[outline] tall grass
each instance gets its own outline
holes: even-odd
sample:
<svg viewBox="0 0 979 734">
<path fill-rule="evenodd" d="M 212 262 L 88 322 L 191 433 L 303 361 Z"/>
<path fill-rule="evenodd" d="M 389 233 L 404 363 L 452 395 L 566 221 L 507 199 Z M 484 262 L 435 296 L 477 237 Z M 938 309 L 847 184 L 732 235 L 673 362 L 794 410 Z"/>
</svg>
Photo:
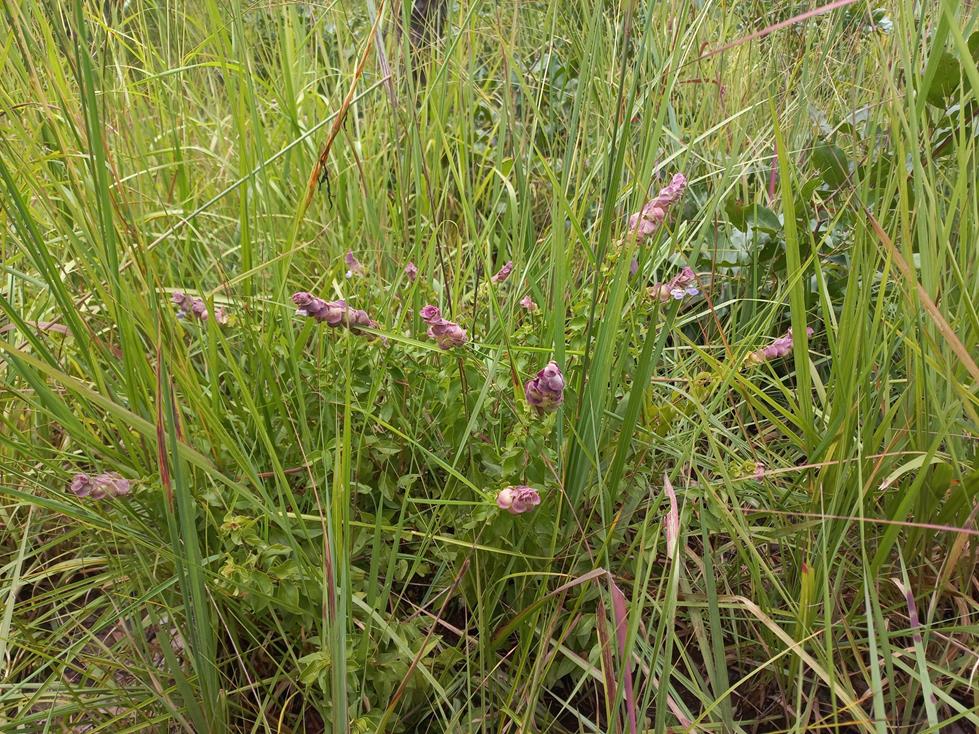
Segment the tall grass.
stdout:
<svg viewBox="0 0 979 734">
<path fill-rule="evenodd" d="M 979 204 L 976 186 L 976 12 L 969 2 L 841 4 L 825 13 L 791 2 L 448 2 L 441 35 L 413 43 L 410 3 L 56 2 L 5 1 L 0 40 L 0 601 L 0 731 L 368 732 L 979 731 L 979 589 L 977 585 Z M 345 299 L 380 323 L 368 333 L 330 328 L 294 314 L 293 291 Z M 653 238 L 637 243 L 625 220 L 679 171 L 691 185 Z M 545 417 L 527 408 L 522 384 L 554 358 L 569 380 L 562 409 Z M 132 495 L 96 501 L 67 492 L 73 474 L 111 471 L 133 480 Z M 469 332 L 466 347 L 439 351 L 417 313 L 432 303 Z M 646 289 L 692 265 L 702 296 L 658 305 Z M 535 486 L 544 500 L 533 512 L 511 517 L 493 502 L 505 485 Z M 180 290 L 228 312 L 229 324 L 177 317 L 170 295 Z M 752 367 L 748 356 L 792 327 L 793 354 Z M 369 275 L 345 277 L 348 249 Z M 489 279 L 509 259 L 516 268 L 503 284 Z"/>
</svg>

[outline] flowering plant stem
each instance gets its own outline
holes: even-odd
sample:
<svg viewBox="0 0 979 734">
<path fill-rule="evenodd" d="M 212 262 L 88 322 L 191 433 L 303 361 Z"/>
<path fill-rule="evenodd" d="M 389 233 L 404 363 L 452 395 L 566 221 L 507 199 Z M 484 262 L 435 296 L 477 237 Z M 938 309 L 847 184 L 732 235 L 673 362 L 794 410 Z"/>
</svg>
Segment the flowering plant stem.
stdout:
<svg viewBox="0 0 979 734">
<path fill-rule="evenodd" d="M 660 323 L 661 306 L 657 303 L 649 320 L 649 327 L 636 372 L 633 377 L 632 386 L 623 418 L 615 453 L 607 477 L 605 486 L 607 502 L 611 503 L 615 498 L 618 487 L 621 482 L 632 438 L 641 408 L 645 391 L 664 349 L 667 336 L 671 332 L 680 303 L 673 301 L 667 305 Z M 619 526 L 624 527 L 628 526 L 628 521 L 638 502 L 639 493 L 627 497 Z M 651 338 L 651 331 L 659 326 L 655 339 Z M 610 542 L 613 536 L 610 532 L 608 537 Z"/>
</svg>

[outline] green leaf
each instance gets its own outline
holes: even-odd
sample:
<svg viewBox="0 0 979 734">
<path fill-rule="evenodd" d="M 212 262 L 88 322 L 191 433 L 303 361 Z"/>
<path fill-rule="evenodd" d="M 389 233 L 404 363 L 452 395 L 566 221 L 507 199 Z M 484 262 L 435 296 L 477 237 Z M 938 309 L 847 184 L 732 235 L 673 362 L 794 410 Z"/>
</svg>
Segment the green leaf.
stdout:
<svg viewBox="0 0 979 734">
<path fill-rule="evenodd" d="M 957 56 L 947 51 L 942 51 L 935 72 L 932 82 L 927 91 L 926 98 L 929 104 L 944 109 L 959 96 L 961 82 L 964 77 L 961 64 Z M 968 49 L 973 61 L 979 64 L 979 31 L 975 31 L 969 38 L 967 42 Z"/>
<path fill-rule="evenodd" d="M 331 663 L 330 650 L 326 648 L 299 658 L 299 673 L 300 681 L 306 685 L 313 685 L 319 678 L 319 677 L 329 669 Z"/>
<path fill-rule="evenodd" d="M 735 200 L 729 200 L 725 207 L 729 220 L 735 228 L 743 232 L 747 232 L 749 228 L 767 231 L 773 233 L 781 231 L 782 225 L 777 214 L 769 208 L 757 203 L 751 204 L 743 204 Z"/>
<path fill-rule="evenodd" d="M 844 152 L 836 145 L 826 141 L 822 141 L 814 147 L 812 155 L 813 163 L 820 174 L 823 181 L 833 188 L 837 188 L 843 184 L 847 178 L 849 171 L 849 162 Z"/>
</svg>

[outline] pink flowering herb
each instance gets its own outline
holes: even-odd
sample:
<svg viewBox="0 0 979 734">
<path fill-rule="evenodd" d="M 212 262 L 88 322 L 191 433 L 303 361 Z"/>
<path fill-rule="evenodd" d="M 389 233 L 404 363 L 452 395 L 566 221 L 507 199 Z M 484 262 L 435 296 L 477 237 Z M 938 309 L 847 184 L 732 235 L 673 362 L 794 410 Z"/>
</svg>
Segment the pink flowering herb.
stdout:
<svg viewBox="0 0 979 734">
<path fill-rule="evenodd" d="M 538 491 L 528 486 L 510 486 L 500 491 L 496 498 L 497 506 L 501 509 L 516 515 L 530 511 L 542 502 Z"/>
<path fill-rule="evenodd" d="M 181 319 L 188 318 L 192 318 L 201 321 L 207 321 L 210 316 L 209 312 L 202 298 L 196 297 L 192 297 L 182 292 L 174 292 L 171 297 L 172 302 L 178 307 L 177 317 Z M 222 325 L 226 324 L 228 320 L 227 315 L 222 307 L 216 307 L 214 313 L 214 318 L 217 323 Z"/>
<path fill-rule="evenodd" d="M 356 330 L 361 327 L 378 329 L 378 324 L 363 310 L 352 308 L 343 300 L 328 301 L 318 298 L 307 292 L 297 292 L 291 298 L 297 307 L 296 314 L 300 316 L 311 317 L 332 327 L 344 327 L 352 330 Z"/>
<path fill-rule="evenodd" d="M 440 349 L 445 350 L 464 345 L 467 340 L 467 336 L 466 332 L 462 327 L 455 323 L 444 319 L 439 319 L 429 323 L 429 327 L 427 331 L 428 337 L 436 341 Z"/>
<path fill-rule="evenodd" d="M 637 239 L 642 240 L 652 236 L 666 218 L 669 208 L 679 200 L 687 186 L 687 179 L 682 173 L 674 175 L 669 185 L 664 188 L 638 212 L 631 215 L 628 221 L 629 230 L 635 233 Z"/>
<path fill-rule="evenodd" d="M 414 282 L 417 278 L 418 270 L 417 266 L 411 261 L 410 260 L 403 270 L 407 278 L 410 282 Z"/>
<path fill-rule="evenodd" d="M 659 283 L 653 286 L 649 290 L 650 297 L 664 303 L 674 300 L 681 301 L 700 294 L 697 284 L 697 276 L 690 267 L 684 267 L 679 274 L 666 283 Z"/>
<path fill-rule="evenodd" d="M 131 490 L 131 482 L 115 472 L 108 472 L 92 476 L 83 473 L 75 474 L 68 488 L 76 497 L 97 500 L 109 497 L 116 497 L 129 494 Z"/>
<path fill-rule="evenodd" d="M 528 404 L 541 413 L 555 412 L 563 402 L 565 385 L 565 380 L 560 368 L 555 361 L 550 361 L 536 376 L 525 384 L 525 396 Z"/>
<path fill-rule="evenodd" d="M 440 310 L 435 305 L 426 305 L 420 310 L 419 315 L 429 326 L 427 336 L 436 341 L 440 349 L 446 350 L 463 345 L 468 341 L 466 331 L 456 323 L 442 318 Z"/>
<path fill-rule="evenodd" d="M 793 338 L 791 327 L 783 336 L 777 338 L 768 345 L 749 354 L 747 358 L 748 365 L 758 365 L 773 359 L 784 357 L 790 354 L 793 350 Z M 806 327 L 807 336 L 812 336 L 814 332 L 811 327 Z"/>
<path fill-rule="evenodd" d="M 529 312 L 534 312 L 538 310 L 538 306 L 533 300 L 529 294 L 520 300 L 520 304 L 522 308 Z"/>
<path fill-rule="evenodd" d="M 346 277 L 349 278 L 356 276 L 362 276 L 366 275 L 366 270 L 351 250 L 347 252 L 344 258 L 345 263 L 348 269 L 346 273 Z"/>
<path fill-rule="evenodd" d="M 508 261 L 498 272 L 491 277 L 491 281 L 496 284 L 504 282 L 511 274 L 514 266 L 512 261 Z"/>
</svg>

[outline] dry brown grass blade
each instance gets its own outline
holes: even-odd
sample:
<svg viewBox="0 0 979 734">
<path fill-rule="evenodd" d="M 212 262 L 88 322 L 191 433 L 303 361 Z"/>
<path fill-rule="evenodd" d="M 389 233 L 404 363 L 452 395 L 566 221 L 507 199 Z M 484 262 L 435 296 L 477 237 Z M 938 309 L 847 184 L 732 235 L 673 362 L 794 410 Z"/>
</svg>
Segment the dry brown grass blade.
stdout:
<svg viewBox="0 0 979 734">
<path fill-rule="evenodd" d="M 343 125 L 356 91 L 357 84 L 363 73 L 367 60 L 374 45 L 384 8 L 385 0 L 381 0 L 378 6 L 377 14 L 347 92 L 345 96 L 319 156 L 311 171 L 303 204 L 299 213 L 300 218 L 304 215 L 315 193 L 327 164 L 331 149 Z"/>
<path fill-rule="evenodd" d="M 977 384 L 979 384 L 979 368 L 963 344 L 944 317 L 925 289 L 918 281 L 912 269 L 896 247 L 890 238 L 870 211 L 864 205 L 863 210 L 880 242 L 899 270 L 909 285 L 913 287 L 921 304 L 955 354 L 960 360 Z"/>
<path fill-rule="evenodd" d="M 630 734 L 638 734 L 637 709 L 633 687 L 632 662 L 626 655 L 627 632 L 628 622 L 628 603 L 624 594 L 615 582 L 610 572 L 607 577 L 609 585 L 615 630 L 615 635 L 619 653 L 622 658 L 622 663 L 624 670 L 624 693 Z"/>
</svg>

